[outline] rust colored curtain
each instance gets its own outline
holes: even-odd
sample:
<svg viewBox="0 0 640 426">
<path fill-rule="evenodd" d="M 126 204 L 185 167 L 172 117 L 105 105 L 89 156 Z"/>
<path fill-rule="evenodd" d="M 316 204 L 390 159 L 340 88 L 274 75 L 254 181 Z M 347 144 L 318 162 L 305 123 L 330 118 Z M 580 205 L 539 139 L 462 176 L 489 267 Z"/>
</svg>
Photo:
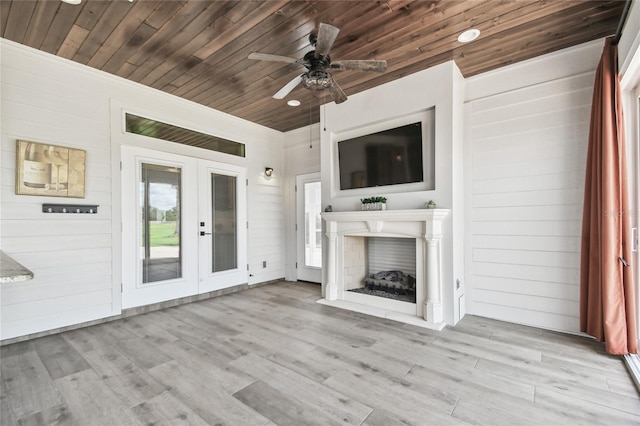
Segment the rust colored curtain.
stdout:
<svg viewBox="0 0 640 426">
<path fill-rule="evenodd" d="M 617 57 L 617 47 L 610 36 L 606 41 L 602 56 L 596 74 L 592 104 L 585 186 L 585 195 L 583 213 L 580 282 L 580 314 L 581 330 L 605 343 L 607 352 L 611 354 L 637 353 L 637 343 L 634 287 L 631 260 L 631 243 L 630 210 L 627 180 L 626 156 L 622 104 L 620 97 Z"/>
</svg>

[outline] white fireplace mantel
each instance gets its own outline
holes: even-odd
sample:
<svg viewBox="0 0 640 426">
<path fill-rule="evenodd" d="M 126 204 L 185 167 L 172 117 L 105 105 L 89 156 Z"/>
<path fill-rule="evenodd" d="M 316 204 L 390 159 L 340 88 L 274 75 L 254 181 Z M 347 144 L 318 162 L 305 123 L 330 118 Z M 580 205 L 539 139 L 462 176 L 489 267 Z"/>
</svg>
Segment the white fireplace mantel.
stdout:
<svg viewBox="0 0 640 426">
<path fill-rule="evenodd" d="M 449 213 L 448 209 L 416 209 L 412 210 L 400 210 L 325 212 L 322 216 L 326 223 L 326 233 L 328 240 L 326 268 L 325 296 L 320 303 L 371 314 L 439 330 L 444 328 L 442 296 L 441 257 L 442 222 Z M 387 307 L 393 306 L 393 301 L 385 302 L 385 299 L 373 296 L 365 296 L 358 299 L 356 303 L 349 299 L 352 295 L 344 290 L 344 237 L 395 237 L 416 239 L 416 304 L 415 313 L 399 312 Z"/>
</svg>

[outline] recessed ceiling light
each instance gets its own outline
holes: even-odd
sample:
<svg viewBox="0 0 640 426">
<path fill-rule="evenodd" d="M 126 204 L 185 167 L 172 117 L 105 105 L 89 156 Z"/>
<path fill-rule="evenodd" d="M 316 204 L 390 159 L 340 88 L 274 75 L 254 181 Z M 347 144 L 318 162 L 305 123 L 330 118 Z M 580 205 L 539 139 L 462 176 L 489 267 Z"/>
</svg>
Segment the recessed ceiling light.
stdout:
<svg viewBox="0 0 640 426">
<path fill-rule="evenodd" d="M 298 100 L 289 100 L 287 103 L 289 106 L 296 107 L 301 105 L 301 102 Z"/>
<path fill-rule="evenodd" d="M 457 39 L 459 42 L 464 43 L 470 42 L 476 39 L 477 39 L 480 34 L 480 30 L 476 29 L 469 29 L 460 34 Z"/>
<path fill-rule="evenodd" d="M 77 5 L 81 3 L 81 0 L 62 0 L 63 2 L 74 5 Z"/>
</svg>

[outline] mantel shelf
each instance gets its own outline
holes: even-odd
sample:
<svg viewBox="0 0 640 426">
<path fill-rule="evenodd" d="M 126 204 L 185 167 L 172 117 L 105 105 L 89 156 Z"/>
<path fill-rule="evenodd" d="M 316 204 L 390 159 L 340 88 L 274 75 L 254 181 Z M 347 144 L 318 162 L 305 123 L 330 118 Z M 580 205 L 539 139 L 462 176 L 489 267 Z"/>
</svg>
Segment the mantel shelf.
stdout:
<svg viewBox="0 0 640 426">
<path fill-rule="evenodd" d="M 378 210 L 374 211 L 370 210 L 338 212 L 326 212 L 322 213 L 322 217 L 327 221 L 346 222 L 358 222 L 372 220 L 381 221 L 423 221 L 442 220 L 450 213 L 450 209 L 410 209 L 408 210 Z"/>
</svg>

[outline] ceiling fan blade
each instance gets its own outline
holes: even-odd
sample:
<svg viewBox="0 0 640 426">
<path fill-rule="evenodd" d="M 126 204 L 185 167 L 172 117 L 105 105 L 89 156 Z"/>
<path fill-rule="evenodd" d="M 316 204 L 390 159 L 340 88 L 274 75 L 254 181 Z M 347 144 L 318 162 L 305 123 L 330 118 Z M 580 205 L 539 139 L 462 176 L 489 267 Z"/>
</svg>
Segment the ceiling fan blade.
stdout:
<svg viewBox="0 0 640 426">
<path fill-rule="evenodd" d="M 274 99 L 282 99 L 288 95 L 301 81 L 302 79 L 302 75 L 298 75 L 300 76 L 297 76 L 288 83 L 276 93 L 273 96 Z"/>
<path fill-rule="evenodd" d="M 299 62 L 297 59 L 283 56 L 263 53 L 251 53 L 248 55 L 248 59 L 257 60 L 272 61 L 276 62 L 295 63 Z"/>
<path fill-rule="evenodd" d="M 346 95 L 339 85 L 332 78 L 331 86 L 330 84 L 329 90 L 333 99 L 336 104 L 339 104 L 346 101 L 347 100 L 347 96 Z"/>
<path fill-rule="evenodd" d="M 331 25 L 323 23 L 320 23 L 319 27 L 317 40 L 315 48 L 315 58 L 319 58 L 320 56 L 325 57 L 328 55 L 329 51 L 333 45 L 340 31 L 339 29 Z"/>
<path fill-rule="evenodd" d="M 342 61 L 336 61 L 331 63 L 331 69 L 340 70 L 353 70 L 362 71 L 385 72 L 387 68 L 387 62 L 384 60 L 344 60 Z"/>
</svg>

